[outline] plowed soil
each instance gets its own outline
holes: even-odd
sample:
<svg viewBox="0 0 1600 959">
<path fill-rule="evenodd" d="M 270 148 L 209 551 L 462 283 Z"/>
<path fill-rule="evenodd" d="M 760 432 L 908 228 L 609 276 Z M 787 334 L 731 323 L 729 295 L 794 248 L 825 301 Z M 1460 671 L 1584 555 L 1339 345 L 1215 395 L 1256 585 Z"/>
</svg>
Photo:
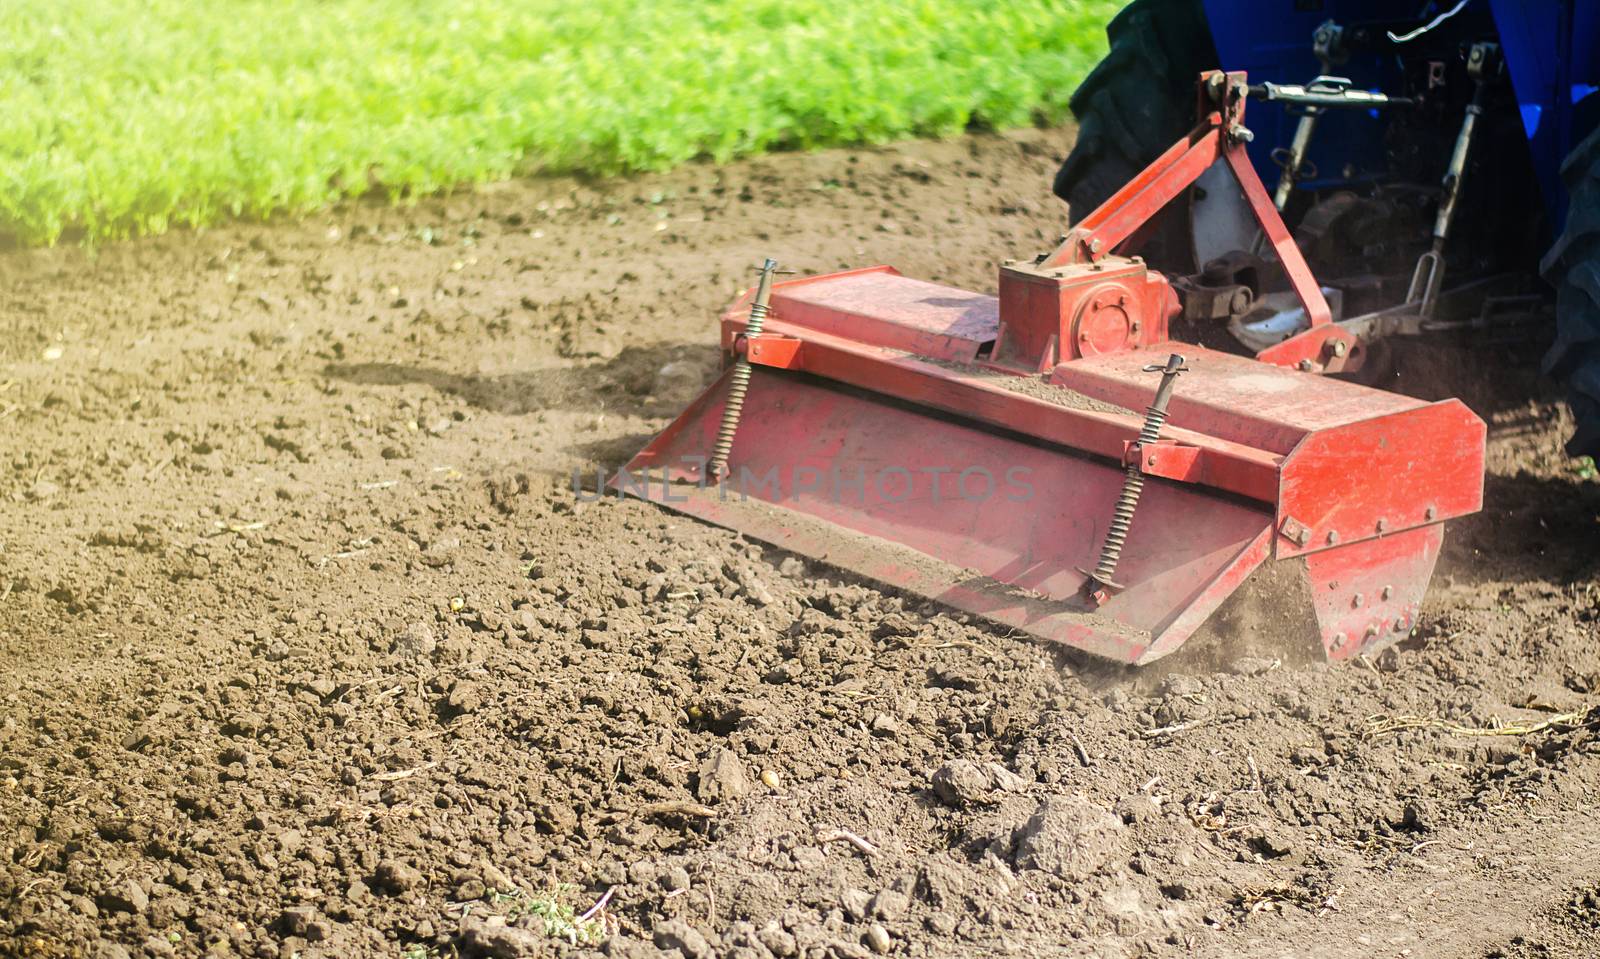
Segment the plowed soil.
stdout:
<svg viewBox="0 0 1600 959">
<path fill-rule="evenodd" d="M 1337 668 L 1254 658 L 1123 675 L 637 502 L 576 496 L 571 473 L 619 466 L 716 372 L 715 317 L 765 254 L 808 273 L 887 261 L 909 274 L 988 291 L 996 259 L 1044 250 L 1064 221 L 1046 186 L 1070 133 L 1026 133 L 769 159 L 624 181 L 531 180 L 400 208 L 355 204 L 304 222 L 236 226 L 99 249 L 15 252 L 0 259 L 0 954 L 22 956 L 379 956 L 572 954 L 790 957 L 894 955 L 1583 957 L 1600 933 L 1600 586 L 1600 486 L 1559 455 L 1565 416 L 1535 369 L 1539 343 L 1440 345 L 1402 352 L 1397 387 L 1428 396 L 1460 392 L 1491 423 L 1487 510 L 1453 525 L 1424 617 L 1409 639 L 1372 660 Z M 553 892 L 606 929 L 599 947 L 544 937 L 529 897 Z"/>
</svg>

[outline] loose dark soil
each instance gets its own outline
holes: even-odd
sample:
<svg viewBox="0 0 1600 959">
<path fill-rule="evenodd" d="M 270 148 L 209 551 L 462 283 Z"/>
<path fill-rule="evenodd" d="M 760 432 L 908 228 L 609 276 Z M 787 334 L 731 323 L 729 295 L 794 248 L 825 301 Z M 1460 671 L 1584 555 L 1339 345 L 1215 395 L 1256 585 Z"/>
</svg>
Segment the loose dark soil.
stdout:
<svg viewBox="0 0 1600 959">
<path fill-rule="evenodd" d="M 1454 527 L 1420 628 L 1378 659 L 1338 669 L 1257 658 L 1123 675 L 634 501 L 585 501 L 571 492 L 572 469 L 616 468 L 715 373 L 715 317 L 765 254 L 808 272 L 888 261 L 909 274 L 989 290 L 999 258 L 1044 250 L 1064 222 L 1046 187 L 1071 134 L 1031 132 L 764 160 L 628 181 L 524 181 L 405 208 L 353 205 L 305 222 L 231 227 L 104 248 L 10 253 L 0 268 L 0 956 L 422 956 L 460 953 L 766 956 L 1592 956 L 1600 929 L 1600 712 L 1600 488 L 1560 455 L 1565 419 L 1534 367 L 1538 344 L 1402 350 L 1397 387 L 1427 396 L 1460 392 L 1492 423 L 1486 511 Z M 580 912 L 609 892 L 602 947 L 575 947 L 524 930 L 538 919 L 505 892 L 557 889 Z M 1471 735 L 1496 724 L 1545 725 L 1511 735 Z"/>
</svg>

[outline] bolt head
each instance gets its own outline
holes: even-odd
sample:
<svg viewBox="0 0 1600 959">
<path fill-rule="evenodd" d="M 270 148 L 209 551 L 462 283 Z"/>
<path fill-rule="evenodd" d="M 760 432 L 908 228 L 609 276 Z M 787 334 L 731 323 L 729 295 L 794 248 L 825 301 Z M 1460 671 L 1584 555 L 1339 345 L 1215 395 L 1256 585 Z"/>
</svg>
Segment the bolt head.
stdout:
<svg viewBox="0 0 1600 959">
<path fill-rule="evenodd" d="M 1386 519 L 1380 517 L 1375 524 L 1375 531 L 1380 534 L 1385 533 L 1388 529 L 1388 525 Z"/>
<path fill-rule="evenodd" d="M 1390 599 L 1393 593 L 1392 587 L 1385 585 L 1381 591 L 1381 598 L 1386 601 Z"/>
<path fill-rule="evenodd" d="M 1326 542 L 1330 545 L 1336 545 L 1339 541 L 1339 534 L 1335 530 L 1331 530 L 1327 533 Z"/>
<path fill-rule="evenodd" d="M 1367 627 L 1364 635 L 1366 639 L 1372 639 L 1379 635 L 1380 630 L 1378 624 L 1372 624 Z"/>
<path fill-rule="evenodd" d="M 1298 368 L 1302 371 L 1309 372 L 1313 369 L 1313 365 L 1310 359 L 1302 359 L 1298 364 Z"/>
<path fill-rule="evenodd" d="M 1433 521 L 1437 515 L 1437 511 L 1435 507 L 1430 505 L 1426 508 L 1424 516 L 1426 521 Z"/>
<path fill-rule="evenodd" d="M 1334 340 L 1330 342 L 1333 355 L 1337 357 L 1341 357 L 1345 356 L 1348 350 L 1348 346 L 1343 340 Z"/>
<path fill-rule="evenodd" d="M 1302 527 L 1297 533 L 1294 538 L 1297 544 L 1303 547 L 1309 543 L 1310 537 L 1310 531 Z"/>
<path fill-rule="evenodd" d="M 1335 634 L 1332 638 L 1332 644 L 1335 649 L 1340 649 L 1344 647 L 1347 641 L 1347 637 L 1345 633 L 1341 632 Z"/>
<path fill-rule="evenodd" d="M 1365 605 L 1365 600 L 1364 596 L 1360 594 L 1356 594 L 1352 600 L 1352 607 L 1358 609 Z"/>
</svg>

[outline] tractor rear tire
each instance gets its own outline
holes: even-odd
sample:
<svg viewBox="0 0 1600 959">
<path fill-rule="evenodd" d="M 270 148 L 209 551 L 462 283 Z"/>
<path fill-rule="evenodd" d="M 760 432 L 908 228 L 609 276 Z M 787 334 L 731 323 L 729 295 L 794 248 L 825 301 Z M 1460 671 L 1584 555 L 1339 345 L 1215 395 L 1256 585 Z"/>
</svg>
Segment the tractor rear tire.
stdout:
<svg viewBox="0 0 1600 959">
<path fill-rule="evenodd" d="M 1541 264 L 1544 276 L 1557 290 L 1556 340 L 1544 359 L 1544 372 L 1565 382 L 1576 428 L 1565 449 L 1571 457 L 1590 456 L 1600 460 L 1600 129 L 1594 130 L 1564 161 L 1561 172 L 1571 198 L 1565 230 Z"/>
<path fill-rule="evenodd" d="M 1217 67 L 1218 59 L 1201 0 L 1134 0 L 1110 21 L 1106 29 L 1110 50 L 1072 95 L 1069 105 L 1079 124 L 1077 140 L 1054 180 L 1053 191 L 1069 204 L 1070 221 L 1076 223 L 1111 196 L 1194 126 L 1199 72 Z M 1169 209 L 1162 219 L 1181 223 L 1162 223 L 1141 251 L 1155 267 L 1192 272 L 1192 250 L 1178 251 L 1189 246 L 1187 217 Z"/>
</svg>

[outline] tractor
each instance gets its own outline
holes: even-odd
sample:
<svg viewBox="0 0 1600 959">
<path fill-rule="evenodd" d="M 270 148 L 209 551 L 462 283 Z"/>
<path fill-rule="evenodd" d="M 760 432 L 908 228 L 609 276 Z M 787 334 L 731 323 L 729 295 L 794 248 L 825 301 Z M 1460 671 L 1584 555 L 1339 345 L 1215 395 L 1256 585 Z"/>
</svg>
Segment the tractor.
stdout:
<svg viewBox="0 0 1600 959">
<path fill-rule="evenodd" d="M 1070 99 L 1080 132 L 1054 183 L 1071 219 L 1055 248 L 1000 260 L 993 295 L 907 277 L 887 265 L 782 280 L 773 258 L 720 320 L 724 373 L 611 480 L 611 487 L 1039 638 L 1124 664 L 1150 664 L 1204 634 L 1241 649 L 1315 636 L 1315 653 L 1335 663 L 1373 654 L 1412 633 L 1449 522 L 1482 508 L 1486 424 L 1457 399 L 1427 401 L 1384 388 L 1389 344 L 1404 336 L 1535 337 L 1556 330 L 1546 369 L 1568 383 L 1577 427 L 1568 447 L 1575 456 L 1600 450 L 1600 5 L 1561 0 L 1460 0 L 1397 17 L 1394 5 L 1358 0 L 1135 0 L 1108 25 L 1109 52 Z"/>
<path fill-rule="evenodd" d="M 1208 70 L 1244 71 L 1253 81 L 1247 152 L 1330 302 L 1334 321 L 1358 335 L 1371 382 L 1382 382 L 1389 337 L 1454 333 L 1482 339 L 1549 336 L 1552 310 L 1555 333 L 1544 371 L 1566 383 L 1576 429 L 1567 447 L 1572 456 L 1600 456 L 1600 4 L 1578 0 L 1456 0 L 1422 3 L 1413 16 L 1395 16 L 1400 4 L 1352 0 L 1264 3 L 1241 0 L 1134 0 L 1108 24 L 1109 52 L 1070 98 L 1080 132 L 1053 185 L 1076 221 L 1088 215 L 1160 156 L 1195 123 L 1195 77 Z M 1153 220 L 1140 249 L 1146 261 L 1192 291 L 1184 306 L 1195 336 L 1217 335 L 1216 323 L 1239 345 L 1264 350 L 1303 326 L 1304 317 L 1273 292 L 1286 289 L 1280 264 L 1262 255 L 1260 233 L 1225 171 L 1214 167 Z"/>
</svg>

